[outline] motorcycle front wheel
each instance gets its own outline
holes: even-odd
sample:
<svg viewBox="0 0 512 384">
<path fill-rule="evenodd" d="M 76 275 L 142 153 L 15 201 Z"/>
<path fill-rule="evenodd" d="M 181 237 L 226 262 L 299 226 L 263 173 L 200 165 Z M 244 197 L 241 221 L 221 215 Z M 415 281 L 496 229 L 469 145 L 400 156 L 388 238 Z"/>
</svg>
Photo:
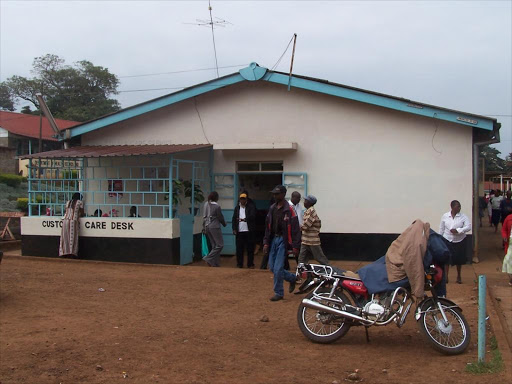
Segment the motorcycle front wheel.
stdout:
<svg viewBox="0 0 512 384">
<path fill-rule="evenodd" d="M 344 336 L 349 330 L 350 326 L 343 317 L 331 314 L 307 307 L 301 304 L 298 309 L 297 317 L 299 328 L 305 336 L 314 342 L 326 344 L 331 343 Z M 341 310 L 345 310 L 345 304 L 350 304 L 349 300 L 343 292 L 336 291 L 332 298 L 339 300 L 341 304 L 338 304 L 315 298 L 312 291 L 306 298 L 331 307 Z M 327 297 L 331 290 L 326 288 L 317 292 L 317 295 Z"/>
<path fill-rule="evenodd" d="M 462 312 L 459 308 L 450 308 L 442 304 L 443 309 L 449 322 L 445 323 L 441 313 L 433 302 L 426 308 L 425 313 L 422 314 L 419 321 L 421 330 L 426 338 L 436 350 L 448 355 L 456 355 L 464 352 L 469 345 L 470 341 L 470 328 Z"/>
</svg>

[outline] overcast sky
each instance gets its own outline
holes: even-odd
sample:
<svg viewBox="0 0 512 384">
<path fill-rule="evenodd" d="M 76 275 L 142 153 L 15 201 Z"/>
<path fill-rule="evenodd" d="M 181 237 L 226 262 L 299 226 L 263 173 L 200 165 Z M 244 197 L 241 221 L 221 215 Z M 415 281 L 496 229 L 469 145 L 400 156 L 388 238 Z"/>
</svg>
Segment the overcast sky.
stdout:
<svg viewBox="0 0 512 384">
<path fill-rule="evenodd" d="M 213 15 L 233 24 L 215 30 L 218 66 L 246 65 L 253 61 L 269 68 L 273 67 L 285 49 L 293 33 L 298 33 L 294 73 L 318 78 L 449 108 L 495 117 L 502 123 L 500 144 L 496 145 L 503 157 L 512 151 L 512 1 L 375 2 L 327 1 L 212 1 Z M 119 100 L 124 108 L 144 101 L 217 77 L 215 70 L 210 70 L 152 76 L 122 77 L 215 67 L 211 29 L 189 24 L 209 17 L 208 1 L 22 1 L 0 0 L 0 81 L 14 75 L 29 76 L 33 58 L 49 53 L 57 54 L 69 63 L 84 59 L 105 67 L 121 78 Z M 283 58 L 277 70 L 288 71 L 290 62 L 291 48 Z M 224 68 L 219 70 L 221 76 L 236 71 L 240 68 Z M 154 88 L 170 88 L 166 90 L 129 92 Z"/>
</svg>

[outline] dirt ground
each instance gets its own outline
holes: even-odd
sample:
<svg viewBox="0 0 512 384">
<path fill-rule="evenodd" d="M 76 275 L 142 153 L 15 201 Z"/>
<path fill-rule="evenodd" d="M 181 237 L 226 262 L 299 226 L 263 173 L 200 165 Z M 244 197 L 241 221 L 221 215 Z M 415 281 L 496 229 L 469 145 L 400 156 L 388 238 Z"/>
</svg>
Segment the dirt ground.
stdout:
<svg viewBox="0 0 512 384">
<path fill-rule="evenodd" d="M 453 357 L 446 357 L 436 352 L 424 341 L 414 318 L 410 315 L 404 328 L 400 329 L 393 325 L 370 329 L 371 343 L 366 342 L 363 327 L 352 328 L 344 338 L 331 345 L 314 344 L 305 338 L 297 327 L 296 312 L 302 296 L 286 294 L 284 301 L 272 302 L 268 300 L 272 295 L 272 274 L 268 271 L 228 268 L 210 268 L 199 266 L 152 266 L 6 256 L 0 266 L 0 383 L 321 383 L 344 382 L 348 374 L 358 369 L 364 383 L 505 383 L 504 374 L 475 376 L 464 372 L 467 363 L 477 361 L 477 307 L 471 266 L 464 266 L 463 275 L 468 277 L 463 285 L 448 284 L 449 297 L 462 306 L 472 331 L 471 345 L 465 354 Z M 261 315 L 269 316 L 269 322 L 260 322 Z"/>
</svg>

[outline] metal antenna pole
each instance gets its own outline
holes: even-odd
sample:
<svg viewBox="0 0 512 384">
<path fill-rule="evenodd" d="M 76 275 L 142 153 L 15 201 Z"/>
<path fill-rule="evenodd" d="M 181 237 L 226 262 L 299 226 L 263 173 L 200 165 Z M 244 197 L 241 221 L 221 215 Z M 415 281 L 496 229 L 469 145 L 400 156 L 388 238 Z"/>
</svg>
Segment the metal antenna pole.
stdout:
<svg viewBox="0 0 512 384">
<path fill-rule="evenodd" d="M 212 36 L 214 51 L 215 58 L 215 62 L 217 77 L 219 78 L 218 64 L 217 57 L 215 40 L 214 33 L 214 24 L 212 14 L 212 8 L 209 0 L 209 7 L 210 21 Z"/>
<path fill-rule="evenodd" d="M 295 50 L 296 44 L 297 35 L 298 34 L 294 33 L 294 40 L 292 52 L 290 68 L 288 86 L 288 91 L 290 91 L 291 83 L 291 79 L 293 67 Z"/>
<path fill-rule="evenodd" d="M 215 66 L 217 77 L 220 77 L 218 68 L 219 69 L 217 57 L 216 46 L 214 31 L 214 27 L 224 27 L 227 25 L 232 25 L 232 23 L 222 19 L 215 17 L 215 22 L 213 19 L 211 1 L 209 0 L 209 19 L 196 19 L 196 23 L 183 23 L 186 24 L 196 25 L 198 26 L 207 27 L 211 29 L 212 38 L 215 58 Z"/>
</svg>

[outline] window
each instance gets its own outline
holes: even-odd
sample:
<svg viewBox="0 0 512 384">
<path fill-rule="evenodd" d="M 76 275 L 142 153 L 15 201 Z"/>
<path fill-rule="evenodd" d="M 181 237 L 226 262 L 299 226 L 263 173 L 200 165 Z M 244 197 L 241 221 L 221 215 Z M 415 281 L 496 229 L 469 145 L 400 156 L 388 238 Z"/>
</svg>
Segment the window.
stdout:
<svg viewBox="0 0 512 384">
<path fill-rule="evenodd" d="M 283 172 L 283 162 L 277 162 L 237 162 L 237 168 L 238 172 Z"/>
</svg>

